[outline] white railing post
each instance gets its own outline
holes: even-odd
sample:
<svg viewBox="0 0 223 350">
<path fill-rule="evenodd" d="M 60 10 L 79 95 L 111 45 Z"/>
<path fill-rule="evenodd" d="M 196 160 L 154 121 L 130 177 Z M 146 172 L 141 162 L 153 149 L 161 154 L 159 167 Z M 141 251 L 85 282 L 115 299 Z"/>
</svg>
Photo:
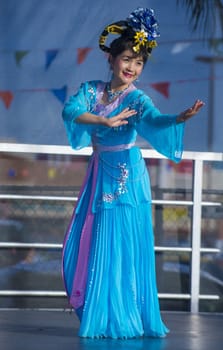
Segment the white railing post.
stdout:
<svg viewBox="0 0 223 350">
<path fill-rule="evenodd" d="M 191 268 L 191 313 L 199 313 L 199 305 L 200 283 L 200 259 L 201 237 L 201 231 L 202 209 L 202 195 L 203 173 L 203 160 L 194 160 L 193 183 L 193 200 L 192 223 L 192 245 Z"/>
</svg>

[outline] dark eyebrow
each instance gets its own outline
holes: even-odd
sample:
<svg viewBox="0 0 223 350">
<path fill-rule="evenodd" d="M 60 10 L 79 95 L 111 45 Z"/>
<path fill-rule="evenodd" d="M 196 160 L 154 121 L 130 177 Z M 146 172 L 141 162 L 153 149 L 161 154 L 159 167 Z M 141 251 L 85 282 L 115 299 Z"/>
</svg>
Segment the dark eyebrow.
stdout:
<svg viewBox="0 0 223 350">
<path fill-rule="evenodd" d="M 124 58 L 131 58 L 129 59 L 133 58 L 133 56 L 125 55 L 121 56 Z"/>
<path fill-rule="evenodd" d="M 139 60 L 137 61 L 142 61 L 143 63 L 143 59 L 139 57 L 136 56 L 136 58 L 133 54 L 133 56 L 128 55 L 124 55 L 123 58 L 134 59 Z"/>
</svg>

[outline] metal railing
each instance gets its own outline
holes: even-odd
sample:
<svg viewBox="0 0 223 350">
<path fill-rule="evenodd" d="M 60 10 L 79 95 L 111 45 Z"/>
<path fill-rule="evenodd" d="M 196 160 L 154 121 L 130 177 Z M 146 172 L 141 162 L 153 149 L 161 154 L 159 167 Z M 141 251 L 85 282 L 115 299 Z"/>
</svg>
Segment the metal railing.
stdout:
<svg viewBox="0 0 223 350">
<path fill-rule="evenodd" d="M 190 311 L 196 314 L 199 310 L 199 300 L 219 300 L 219 295 L 212 295 L 200 294 L 200 259 L 201 253 L 209 253 L 211 254 L 220 253 L 220 249 L 210 248 L 201 248 L 201 217 L 202 207 L 218 206 L 222 207 L 222 202 L 202 201 L 203 167 L 204 161 L 223 161 L 223 153 L 184 152 L 183 159 L 193 160 L 193 173 L 192 200 L 152 200 L 153 205 L 184 206 L 189 206 L 192 210 L 192 238 L 191 247 L 175 247 L 155 246 L 155 252 L 184 252 L 191 253 L 191 279 L 190 294 L 159 293 L 159 298 L 164 299 L 181 299 L 190 300 Z M 89 157 L 92 152 L 91 146 L 81 150 L 75 151 L 68 146 L 41 145 L 4 143 L 0 143 L 0 153 L 38 154 L 77 155 Z M 42 200 L 51 201 L 76 201 L 77 197 L 63 196 L 27 195 L 23 194 L 4 193 L 0 193 L 0 200 L 20 200 L 25 201 L 31 199 L 34 201 Z M 21 249 L 29 248 L 42 249 L 61 249 L 63 244 L 43 243 L 0 242 L 0 249 L 8 249 L 12 248 Z M 48 291 L 44 290 L 38 291 L 1 290 L 0 296 L 34 296 L 57 297 L 64 297 L 66 292 L 60 291 Z M 144 158 L 164 159 L 165 158 L 155 151 L 148 149 L 142 149 L 142 154 Z"/>
</svg>

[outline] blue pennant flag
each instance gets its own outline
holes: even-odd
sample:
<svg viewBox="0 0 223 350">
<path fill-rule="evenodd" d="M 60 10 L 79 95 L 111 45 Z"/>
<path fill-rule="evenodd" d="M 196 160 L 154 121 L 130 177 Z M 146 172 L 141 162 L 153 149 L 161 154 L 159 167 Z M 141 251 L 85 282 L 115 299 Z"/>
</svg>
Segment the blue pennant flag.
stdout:
<svg viewBox="0 0 223 350">
<path fill-rule="evenodd" d="M 62 104 L 65 102 L 67 94 L 67 86 L 65 86 L 60 89 L 52 89 L 51 91 L 58 99 L 59 100 L 63 103 Z"/>
<path fill-rule="evenodd" d="M 46 58 L 45 69 L 48 69 L 50 65 L 51 65 L 53 61 L 56 57 L 59 51 L 58 49 L 55 49 L 51 50 L 47 50 L 46 53 Z"/>
</svg>

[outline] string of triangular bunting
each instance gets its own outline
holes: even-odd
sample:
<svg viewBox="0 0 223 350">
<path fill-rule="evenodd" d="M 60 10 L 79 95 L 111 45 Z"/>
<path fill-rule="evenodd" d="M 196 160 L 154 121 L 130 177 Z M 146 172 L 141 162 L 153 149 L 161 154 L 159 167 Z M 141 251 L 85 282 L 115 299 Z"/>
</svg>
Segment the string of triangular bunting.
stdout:
<svg viewBox="0 0 223 350">
<path fill-rule="evenodd" d="M 0 91 L 0 101 L 1 99 L 3 103 L 6 108 L 9 109 L 14 98 L 15 93 L 20 92 L 33 92 L 46 91 L 50 91 L 62 104 L 65 102 L 67 95 L 68 87 L 66 86 L 61 87 L 63 88 L 53 89 L 29 89 L 17 90 L 16 92 L 10 91 Z"/>
<path fill-rule="evenodd" d="M 4 91 L 0 90 L 0 99 L 4 104 L 7 109 L 11 107 L 10 106 L 13 100 L 15 93 L 22 92 L 37 92 L 41 91 L 51 92 L 63 105 L 65 101 L 66 100 L 69 88 L 68 86 L 64 85 L 63 87 L 55 89 L 56 88 L 48 89 L 27 89 L 12 91 L 6 90 Z M 218 79 L 223 79 L 223 77 L 217 77 L 219 78 L 214 77 L 216 78 L 193 79 L 189 79 L 173 81 L 160 82 L 145 84 L 141 84 L 140 87 L 150 87 L 152 88 L 162 95 L 163 97 L 168 98 L 170 97 L 170 88 L 171 84 L 179 84 L 184 83 L 193 82 L 207 81 L 211 79 L 220 80 Z"/>
<path fill-rule="evenodd" d="M 61 50 L 59 49 L 47 49 L 49 50 L 45 50 L 45 69 L 47 70 L 51 65 Z M 81 48 L 77 48 L 76 52 L 77 64 L 82 64 L 86 59 L 92 48 L 88 47 L 85 47 Z M 20 67 L 23 59 L 32 51 L 30 50 L 18 50 L 14 51 L 14 56 L 16 64 Z"/>
<path fill-rule="evenodd" d="M 166 98 L 169 98 L 170 94 L 170 85 L 173 83 L 193 82 L 203 80 L 209 80 L 213 78 L 209 78 L 207 79 L 198 79 L 182 80 L 174 82 L 161 82 L 146 84 L 146 86 L 150 86 Z M 66 100 L 68 88 L 66 85 L 62 87 L 57 89 L 41 89 L 41 91 L 48 91 L 52 92 L 57 99 L 63 104 Z M 14 94 L 17 92 L 20 92 L 20 90 L 14 91 L 5 91 L 0 90 L 0 98 L 7 109 L 10 108 L 12 102 L 14 98 Z M 45 54 L 45 69 L 47 70 L 51 65 L 56 58 L 61 49 L 47 49 L 49 50 L 44 50 Z M 86 59 L 88 55 L 92 49 L 91 47 L 84 47 L 82 48 L 76 48 L 76 54 L 77 64 L 82 64 Z M 22 61 L 32 50 L 17 50 L 13 52 L 17 66 L 21 66 Z M 24 91 L 31 92 L 36 92 L 40 89 L 28 89 Z M 223 41 L 218 41 L 216 44 L 217 45 Z"/>
<path fill-rule="evenodd" d="M 52 63 L 56 58 L 59 52 L 64 51 L 64 49 L 59 49 L 58 48 L 54 49 L 40 50 L 45 52 L 45 69 L 48 69 Z M 193 40 L 189 39 L 191 40 L 185 40 L 177 42 L 166 42 L 160 44 L 170 44 L 174 45 L 171 52 L 172 54 L 181 52 L 184 48 L 193 43 Z M 90 47 L 82 47 L 80 48 L 76 48 L 76 56 L 77 62 L 78 64 L 82 64 L 84 62 L 88 55 L 94 48 Z M 217 54 L 221 54 L 222 56 L 223 50 L 222 52 L 223 39 L 221 38 L 216 38 L 214 39 L 210 39 L 209 42 L 213 50 Z M 14 55 L 15 59 L 17 65 L 20 66 L 22 61 L 32 50 L 18 50 L 14 51 Z M 0 54 L 1 53 L 5 51 L 0 50 Z"/>
<path fill-rule="evenodd" d="M 185 46 L 202 41 L 204 39 L 193 39 L 188 39 L 180 40 L 175 40 L 160 42 L 159 45 L 173 45 L 172 53 L 176 53 L 181 51 Z M 56 48 L 54 49 L 40 50 L 45 52 L 46 59 L 45 62 L 45 68 L 48 69 L 57 56 L 60 51 L 65 51 L 67 48 Z M 13 52 L 15 57 L 16 64 L 19 66 L 24 58 L 33 50 L 14 50 L 16 51 L 2 50 L 0 48 L 0 53 L 4 53 Z M 214 52 L 218 54 L 222 54 L 223 52 L 222 50 L 223 38 L 210 38 L 206 40 L 212 48 Z M 79 64 L 83 63 L 91 50 L 96 49 L 92 47 L 83 47 L 81 48 L 76 48 L 77 62 Z"/>
</svg>

